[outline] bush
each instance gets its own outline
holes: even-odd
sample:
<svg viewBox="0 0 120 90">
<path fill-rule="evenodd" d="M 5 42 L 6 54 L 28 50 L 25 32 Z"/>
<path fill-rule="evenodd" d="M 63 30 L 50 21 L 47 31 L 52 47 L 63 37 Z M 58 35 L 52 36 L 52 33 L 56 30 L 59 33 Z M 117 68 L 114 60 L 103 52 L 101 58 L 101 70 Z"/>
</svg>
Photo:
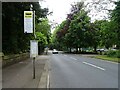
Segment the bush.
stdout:
<svg viewBox="0 0 120 90">
<path fill-rule="evenodd" d="M 110 50 L 109 52 L 108 50 L 107 56 L 112 57 L 117 57 L 117 51 Z"/>
<path fill-rule="evenodd" d="M 118 50 L 117 53 L 117 58 L 120 58 L 120 50 Z"/>
<path fill-rule="evenodd" d="M 106 51 L 102 53 L 104 54 L 102 55 L 107 55 L 108 53 L 108 51 Z"/>
</svg>

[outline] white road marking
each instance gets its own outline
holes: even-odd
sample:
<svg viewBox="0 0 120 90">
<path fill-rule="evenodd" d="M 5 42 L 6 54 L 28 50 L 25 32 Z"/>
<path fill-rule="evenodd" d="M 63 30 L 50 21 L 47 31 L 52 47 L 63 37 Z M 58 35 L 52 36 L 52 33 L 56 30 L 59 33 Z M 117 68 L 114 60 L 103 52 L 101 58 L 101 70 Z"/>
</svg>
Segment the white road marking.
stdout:
<svg viewBox="0 0 120 90">
<path fill-rule="evenodd" d="M 24 62 L 20 62 L 18 63 L 22 63 Z"/>
<path fill-rule="evenodd" d="M 63 55 L 66 56 L 68 55 Z"/>
<path fill-rule="evenodd" d="M 49 75 L 48 73 L 47 82 L 47 88 L 49 88 L 49 83 L 50 85 L 49 79 Z"/>
<path fill-rule="evenodd" d="M 88 62 L 83 62 L 84 64 L 92 66 L 101 70 L 105 71 L 105 69 L 100 67 L 93 64 L 87 63 Z"/>
<path fill-rule="evenodd" d="M 71 59 L 78 60 L 76 58 L 70 57 Z"/>
</svg>

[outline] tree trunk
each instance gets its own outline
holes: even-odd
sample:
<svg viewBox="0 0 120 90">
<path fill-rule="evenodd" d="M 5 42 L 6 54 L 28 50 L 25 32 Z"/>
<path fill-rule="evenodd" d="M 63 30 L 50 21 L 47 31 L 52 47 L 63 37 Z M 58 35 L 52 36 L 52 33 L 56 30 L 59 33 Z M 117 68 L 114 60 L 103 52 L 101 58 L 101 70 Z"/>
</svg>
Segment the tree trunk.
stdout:
<svg viewBox="0 0 120 90">
<path fill-rule="evenodd" d="M 81 54 L 81 47 L 79 47 L 79 51 Z"/>
<path fill-rule="evenodd" d="M 70 49 L 70 54 L 71 52 L 71 47 Z"/>
<path fill-rule="evenodd" d="M 76 53 L 78 53 L 78 47 L 76 47 Z"/>
<path fill-rule="evenodd" d="M 96 52 L 97 47 L 95 45 L 94 47 L 94 51 L 96 54 L 97 50 Z"/>
</svg>

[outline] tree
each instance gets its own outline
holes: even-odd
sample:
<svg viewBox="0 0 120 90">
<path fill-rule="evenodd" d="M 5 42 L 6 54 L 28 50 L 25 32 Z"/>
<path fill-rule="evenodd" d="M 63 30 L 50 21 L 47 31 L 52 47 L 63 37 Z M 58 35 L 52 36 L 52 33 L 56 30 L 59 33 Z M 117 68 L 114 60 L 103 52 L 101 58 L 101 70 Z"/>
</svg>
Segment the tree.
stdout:
<svg viewBox="0 0 120 90">
<path fill-rule="evenodd" d="M 90 29 L 88 33 L 89 38 L 88 36 L 89 39 L 88 40 L 88 44 L 89 46 L 94 48 L 94 52 L 96 52 L 96 50 L 100 43 L 101 33 L 100 32 L 100 28 L 102 20 L 97 20 L 93 23 L 90 23 L 89 29 Z"/>
<path fill-rule="evenodd" d="M 108 49 L 114 45 L 115 45 L 116 37 L 115 33 L 113 27 L 114 29 L 114 22 L 110 21 L 108 21 L 104 20 L 101 24 L 100 30 L 101 36 L 101 46 L 104 46 Z"/>
<path fill-rule="evenodd" d="M 89 30 L 88 26 L 89 28 L 90 19 L 87 15 L 87 12 L 83 10 L 80 11 L 76 14 L 74 16 L 73 20 L 72 20 L 70 25 L 69 28 L 68 32 L 69 34 L 67 35 L 71 36 L 67 38 L 73 38 L 72 42 L 73 40 L 73 45 L 71 46 L 75 46 L 73 47 L 77 49 L 75 50 L 78 50 L 78 48 L 86 47 L 87 45 L 87 41 L 85 41 L 85 37 L 88 37 L 84 34 Z"/>
<path fill-rule="evenodd" d="M 48 45 L 50 43 L 51 31 L 50 32 L 51 27 L 47 18 L 42 18 L 40 23 L 37 23 L 36 26 L 36 32 L 40 32 L 46 36 L 47 38 Z"/>
<path fill-rule="evenodd" d="M 89 28 L 90 19 L 87 15 L 87 11 L 85 11 L 83 7 L 84 7 L 84 3 L 82 2 L 80 2 L 78 3 L 74 5 L 73 4 L 71 10 L 70 15 L 69 13 L 65 21 L 62 22 L 59 26 L 56 31 L 56 37 L 59 44 L 60 45 L 63 47 L 65 47 L 70 48 L 70 52 L 72 47 L 73 48 L 76 48 L 77 51 L 78 49 L 79 48 L 87 46 L 87 43 L 83 40 L 85 40 L 84 36 L 85 38 L 85 32 L 89 29 L 88 26 Z"/>
<path fill-rule="evenodd" d="M 114 24 L 114 26 L 113 30 L 117 38 L 115 38 L 116 44 L 118 49 L 119 48 L 120 50 L 120 36 L 119 38 L 120 34 L 120 14 L 119 16 L 120 10 L 120 1 L 116 2 L 115 1 L 116 6 L 114 10 L 112 11 L 111 16 L 111 20 Z"/>
<path fill-rule="evenodd" d="M 36 12 L 36 17 L 35 15 L 37 23 L 40 21 L 39 18 L 46 17 L 47 13 L 48 13 L 48 9 L 42 9 L 39 4 L 39 2 L 3 2 L 2 5 L 2 25 L 3 29 L 2 36 L 3 34 L 2 41 L 3 41 L 2 46 L 3 46 L 2 49 L 4 54 L 9 54 L 23 52 L 27 52 L 25 51 L 29 50 L 29 45 L 30 39 L 33 39 L 33 35 L 31 34 L 24 34 L 24 24 L 23 20 L 24 16 L 22 15 L 24 15 L 24 11 L 30 10 L 30 6 L 32 3 L 33 7 L 33 10 L 37 11 Z"/>
</svg>

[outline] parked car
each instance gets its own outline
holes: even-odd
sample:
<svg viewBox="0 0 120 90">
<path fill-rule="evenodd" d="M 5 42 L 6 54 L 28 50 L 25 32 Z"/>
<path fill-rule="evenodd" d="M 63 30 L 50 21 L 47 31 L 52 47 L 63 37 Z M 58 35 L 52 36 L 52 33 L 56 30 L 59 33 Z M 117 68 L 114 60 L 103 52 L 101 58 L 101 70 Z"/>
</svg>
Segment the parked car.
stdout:
<svg viewBox="0 0 120 90">
<path fill-rule="evenodd" d="M 53 49 L 52 53 L 54 54 L 58 54 L 58 51 L 55 49 Z"/>
<path fill-rule="evenodd" d="M 97 51 L 105 51 L 105 49 L 101 48 L 103 49 L 97 49 Z"/>
<path fill-rule="evenodd" d="M 110 50 L 116 51 L 118 50 L 113 48 Z"/>
</svg>

